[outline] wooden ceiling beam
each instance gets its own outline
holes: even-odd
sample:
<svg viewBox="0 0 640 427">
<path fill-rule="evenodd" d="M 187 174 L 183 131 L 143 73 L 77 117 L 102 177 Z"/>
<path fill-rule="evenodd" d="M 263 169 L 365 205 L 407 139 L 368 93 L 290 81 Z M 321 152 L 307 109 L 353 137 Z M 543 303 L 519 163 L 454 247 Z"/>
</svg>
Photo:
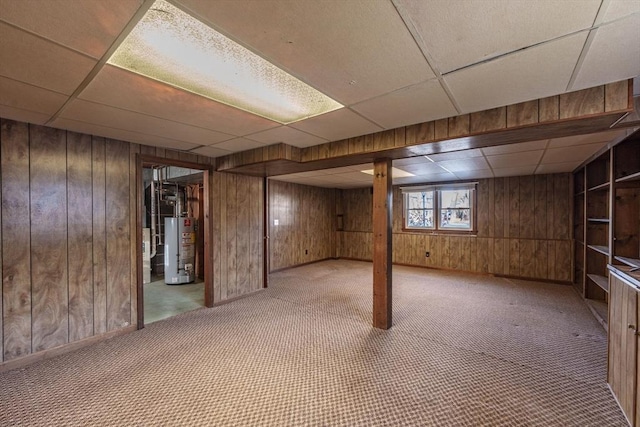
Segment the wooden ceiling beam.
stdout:
<svg viewBox="0 0 640 427">
<path fill-rule="evenodd" d="M 217 170 L 260 176 L 270 176 L 368 163 L 381 158 L 396 159 L 469 149 L 606 131 L 634 109 L 632 79 L 569 93 L 488 110 L 393 129 L 305 148 L 298 148 L 282 143 L 236 153 L 217 159 Z"/>
</svg>

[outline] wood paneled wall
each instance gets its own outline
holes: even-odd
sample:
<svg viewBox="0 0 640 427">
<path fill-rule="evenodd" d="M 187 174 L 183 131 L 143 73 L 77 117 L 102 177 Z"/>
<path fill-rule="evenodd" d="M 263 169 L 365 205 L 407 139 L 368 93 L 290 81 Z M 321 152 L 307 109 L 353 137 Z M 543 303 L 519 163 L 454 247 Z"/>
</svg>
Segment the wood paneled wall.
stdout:
<svg viewBox="0 0 640 427">
<path fill-rule="evenodd" d="M 263 288 L 263 242 L 264 238 L 263 225 L 263 178 L 223 173 L 213 173 L 212 217 L 213 223 L 213 249 L 214 303 L 237 297 Z"/>
<path fill-rule="evenodd" d="M 334 256 L 335 240 L 334 212 L 335 200 L 335 190 L 285 182 L 269 180 L 269 220 L 270 267 L 271 271 L 329 258 Z M 278 225 L 274 225 L 274 220 L 278 220 Z"/>
<path fill-rule="evenodd" d="M 23 357 L 45 350 L 76 345 L 78 341 L 116 332 L 136 323 L 137 316 L 136 215 L 137 192 L 136 153 L 203 164 L 213 164 L 210 158 L 23 123 L 0 118 L 0 177 L 1 181 L 0 230 L 0 292 L 2 312 L 0 316 L 0 362 L 16 361 Z M 216 231 L 211 253 L 214 285 L 214 303 L 242 295 L 263 287 L 263 179 L 223 173 L 210 174 L 211 229 Z"/>
<path fill-rule="evenodd" d="M 393 262 L 401 264 L 435 267 L 558 281 L 571 281 L 570 199 L 570 174 L 554 174 L 478 180 L 477 193 L 477 236 L 408 232 L 402 231 L 402 195 L 398 186 L 394 189 L 393 212 Z M 339 256 L 349 258 L 371 260 L 371 204 L 371 189 L 341 190 L 341 206 L 344 216 L 344 231 L 340 232 Z M 427 250 L 431 253 L 429 259 L 424 255 Z"/>
<path fill-rule="evenodd" d="M 2 251 L 3 361 L 9 360 L 127 326 L 131 323 L 132 277 L 131 249 L 130 144 L 65 131 L 6 120 L 1 120 L 2 228 Z"/>
</svg>

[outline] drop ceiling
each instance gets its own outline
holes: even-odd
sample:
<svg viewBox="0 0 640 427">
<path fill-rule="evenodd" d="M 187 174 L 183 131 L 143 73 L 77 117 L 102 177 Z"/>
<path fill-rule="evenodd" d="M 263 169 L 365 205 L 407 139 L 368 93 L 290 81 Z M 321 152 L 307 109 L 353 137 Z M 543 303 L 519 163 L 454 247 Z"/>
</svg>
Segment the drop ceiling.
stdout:
<svg viewBox="0 0 640 427">
<path fill-rule="evenodd" d="M 585 135 L 579 135 L 563 138 L 534 141 L 474 149 L 456 151 L 426 156 L 420 156 L 393 161 L 393 167 L 415 175 L 410 177 L 393 178 L 393 185 L 405 185 L 438 182 L 555 173 L 571 171 L 613 141 L 625 137 L 633 132 L 629 129 L 617 130 Z M 371 163 L 351 166 L 270 177 L 274 180 L 299 183 L 314 186 L 347 189 L 373 186 L 372 176 L 361 171 L 374 168 Z"/>
<path fill-rule="evenodd" d="M 345 106 L 338 110 L 284 126 L 278 123 L 106 64 L 111 54 L 154 2 L 147 0 L 82 0 L 1 0 L 0 5 L 0 116 L 7 118 L 215 157 L 281 142 L 301 148 L 417 123 L 488 109 L 636 77 L 640 74 L 640 2 L 636 0 L 540 0 L 531 3 L 506 0 L 469 0 L 462 2 L 399 0 L 298 1 L 294 0 L 169 0 L 173 4 Z M 394 161 L 396 167 L 408 166 L 417 177 L 401 178 L 407 182 L 430 180 L 434 181 L 570 171 L 604 143 L 601 136 L 580 136 L 570 139 L 536 141 L 453 154 Z M 343 187 L 359 186 L 371 179 L 358 171 L 358 166 L 278 178 L 316 185 Z"/>
</svg>

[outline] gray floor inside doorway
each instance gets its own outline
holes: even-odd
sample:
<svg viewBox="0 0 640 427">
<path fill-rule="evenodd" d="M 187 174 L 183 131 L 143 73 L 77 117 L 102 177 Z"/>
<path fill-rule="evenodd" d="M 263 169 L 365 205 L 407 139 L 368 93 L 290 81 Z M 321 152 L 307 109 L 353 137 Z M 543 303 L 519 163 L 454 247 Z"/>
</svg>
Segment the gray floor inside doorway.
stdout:
<svg viewBox="0 0 640 427">
<path fill-rule="evenodd" d="M 205 307 L 204 294 L 204 283 L 201 279 L 197 279 L 194 283 L 179 285 L 167 285 L 162 278 L 152 278 L 156 280 L 144 285 L 144 323 L 148 324 L 200 308 Z"/>
</svg>

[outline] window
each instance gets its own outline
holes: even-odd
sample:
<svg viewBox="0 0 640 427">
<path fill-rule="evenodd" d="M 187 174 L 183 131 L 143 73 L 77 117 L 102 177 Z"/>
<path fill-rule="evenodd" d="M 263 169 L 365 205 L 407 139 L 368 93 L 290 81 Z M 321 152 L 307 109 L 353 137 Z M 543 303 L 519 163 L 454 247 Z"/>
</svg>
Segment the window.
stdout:
<svg viewBox="0 0 640 427">
<path fill-rule="evenodd" d="M 475 183 L 466 183 L 462 184 L 454 184 L 433 186 L 407 187 L 402 188 L 404 199 L 404 227 L 408 229 L 425 230 L 458 231 L 469 232 L 474 230 L 474 203 Z"/>
</svg>

